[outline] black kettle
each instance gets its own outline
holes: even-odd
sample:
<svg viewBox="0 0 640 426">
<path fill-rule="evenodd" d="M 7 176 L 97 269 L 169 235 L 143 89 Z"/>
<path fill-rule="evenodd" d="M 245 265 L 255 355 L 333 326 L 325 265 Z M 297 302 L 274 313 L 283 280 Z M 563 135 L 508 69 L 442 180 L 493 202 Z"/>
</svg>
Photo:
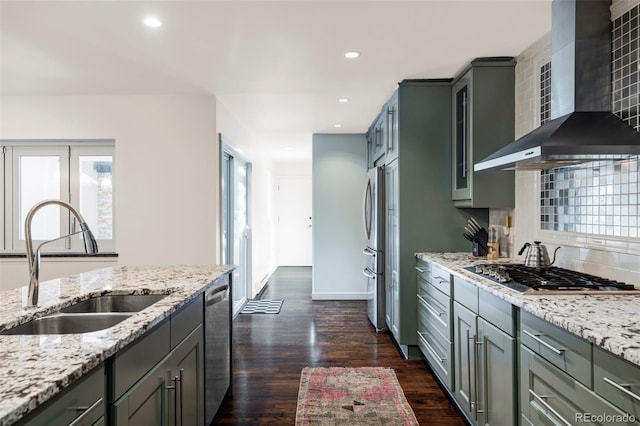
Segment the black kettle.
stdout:
<svg viewBox="0 0 640 426">
<path fill-rule="evenodd" d="M 546 268 L 551 266 L 556 261 L 556 253 L 561 247 L 557 247 L 554 251 L 553 256 L 553 260 L 550 261 L 548 252 L 545 246 L 539 241 L 534 241 L 533 244 L 526 242 L 517 254 L 522 255 L 526 251 L 525 255 L 524 266 L 535 268 Z"/>
</svg>

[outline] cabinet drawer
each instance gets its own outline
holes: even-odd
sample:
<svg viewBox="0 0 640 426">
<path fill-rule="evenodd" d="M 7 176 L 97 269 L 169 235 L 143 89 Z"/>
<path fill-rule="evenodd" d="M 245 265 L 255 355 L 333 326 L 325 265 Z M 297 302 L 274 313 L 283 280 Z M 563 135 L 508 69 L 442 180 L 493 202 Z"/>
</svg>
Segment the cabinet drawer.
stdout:
<svg viewBox="0 0 640 426">
<path fill-rule="evenodd" d="M 478 313 L 485 319 L 512 337 L 516 335 L 516 329 L 517 309 L 514 305 L 491 294 L 483 290 L 479 290 L 479 309 Z"/>
<path fill-rule="evenodd" d="M 439 290 L 445 294 L 449 296 L 451 295 L 451 274 L 447 271 L 437 265 L 433 264 L 431 266 L 431 284 Z"/>
<path fill-rule="evenodd" d="M 20 425 L 37 426 L 42 425 L 53 426 L 72 425 L 76 426 L 87 425 L 92 425 L 105 415 L 105 375 L 104 366 L 100 365 L 93 370 L 52 400 L 46 403 L 32 414 L 18 423 Z"/>
<path fill-rule="evenodd" d="M 170 321 L 165 321 L 139 339 L 135 341 L 122 351 L 115 355 L 113 363 L 113 400 L 117 399 L 152 368 L 164 357 L 170 352 Z"/>
<path fill-rule="evenodd" d="M 454 285 L 454 299 L 471 310 L 475 313 L 478 313 L 478 293 L 479 289 L 473 284 L 460 277 L 454 275 L 453 279 Z"/>
<path fill-rule="evenodd" d="M 440 379 L 444 386 L 448 389 L 452 389 L 453 385 L 453 376 L 451 368 L 451 361 L 453 350 L 451 342 L 441 336 L 435 335 L 427 330 L 422 331 L 418 330 L 418 347 L 428 362 L 434 372 Z"/>
<path fill-rule="evenodd" d="M 520 342 L 535 352 L 588 387 L 592 387 L 592 365 L 591 344 L 575 335 L 529 313 L 522 311 L 521 319 Z"/>
<path fill-rule="evenodd" d="M 627 413 L 634 416 L 640 422 L 640 366 L 632 364 L 598 347 L 594 346 L 593 358 L 594 366 L 594 388 L 595 392 Z"/>
<path fill-rule="evenodd" d="M 525 347 L 521 345 L 521 390 L 520 394 L 522 414 L 534 424 L 563 424 L 567 425 L 593 423 L 588 416 L 603 416 L 605 420 L 594 424 L 622 424 L 632 425 L 633 422 L 624 422 L 624 413 L 542 358 Z"/>
<path fill-rule="evenodd" d="M 185 338 L 199 325 L 203 323 L 203 295 L 199 295 L 199 296 L 182 309 L 171 316 L 171 349 L 175 348 L 181 341 Z"/>
<path fill-rule="evenodd" d="M 421 279 L 427 282 L 431 282 L 431 265 L 430 263 L 417 258 L 416 259 L 416 264 L 415 268 L 418 279 Z"/>
<path fill-rule="evenodd" d="M 444 336 L 451 340 L 451 312 L 450 299 L 448 297 L 429 285 L 427 288 L 427 292 L 418 295 L 418 312 L 423 314 L 430 326 L 436 329 Z"/>
</svg>

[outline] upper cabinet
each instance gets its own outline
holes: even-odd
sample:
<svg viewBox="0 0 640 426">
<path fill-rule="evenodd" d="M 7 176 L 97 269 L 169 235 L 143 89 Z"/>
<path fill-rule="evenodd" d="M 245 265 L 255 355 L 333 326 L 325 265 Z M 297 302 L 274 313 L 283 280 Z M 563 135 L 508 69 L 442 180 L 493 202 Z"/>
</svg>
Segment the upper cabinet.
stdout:
<svg viewBox="0 0 640 426">
<path fill-rule="evenodd" d="M 472 172 L 474 164 L 514 140 L 515 106 L 515 61 L 511 58 L 476 58 L 464 72 L 453 81 L 452 93 L 452 198 L 456 207 L 477 208 L 515 207 L 515 179 L 513 171 L 494 171 Z"/>
<path fill-rule="evenodd" d="M 398 125 L 398 93 L 396 90 L 385 106 L 386 110 L 387 121 L 386 144 L 385 150 L 386 152 L 386 162 L 389 163 L 398 157 L 398 144 L 399 140 Z"/>
</svg>

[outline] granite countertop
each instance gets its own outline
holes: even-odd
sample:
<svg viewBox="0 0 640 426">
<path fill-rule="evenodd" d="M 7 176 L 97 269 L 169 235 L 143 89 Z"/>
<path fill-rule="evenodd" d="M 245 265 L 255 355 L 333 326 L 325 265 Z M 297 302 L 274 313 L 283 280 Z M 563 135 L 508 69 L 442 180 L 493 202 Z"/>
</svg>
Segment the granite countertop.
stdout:
<svg viewBox="0 0 640 426">
<path fill-rule="evenodd" d="M 571 295 L 561 294 L 543 295 L 521 294 L 462 269 L 480 263 L 507 262 L 522 262 L 518 260 L 502 258 L 494 260 L 474 257 L 469 253 L 418 253 L 417 257 L 423 260 L 433 262 L 477 285 L 481 289 L 488 291 L 522 309 L 591 342 L 600 347 L 630 362 L 640 366 L 640 295 L 633 294 Z"/>
<path fill-rule="evenodd" d="M 162 267 L 134 267 L 127 266 L 106 268 L 69 277 L 47 281 L 40 284 L 39 304 L 38 308 L 26 308 L 27 287 L 0 292 L 0 331 L 50 313 L 84 299 L 104 294 L 168 294 L 163 299 L 110 328 L 90 333 L 54 335 L 0 335 L 0 376 L 5 378 L 0 386 L 0 426 L 11 424 L 54 396 L 77 379 L 156 325 L 203 292 L 216 279 L 232 271 L 233 266 L 184 266 Z"/>
</svg>

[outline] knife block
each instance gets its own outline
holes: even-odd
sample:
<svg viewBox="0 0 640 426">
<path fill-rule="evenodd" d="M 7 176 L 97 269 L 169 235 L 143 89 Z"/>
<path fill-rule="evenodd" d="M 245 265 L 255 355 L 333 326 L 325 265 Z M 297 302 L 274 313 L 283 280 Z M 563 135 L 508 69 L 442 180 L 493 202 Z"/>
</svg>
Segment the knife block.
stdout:
<svg viewBox="0 0 640 426">
<path fill-rule="evenodd" d="M 484 257 L 488 255 L 488 235 L 487 231 L 483 227 L 483 229 L 476 233 L 472 248 L 472 252 L 473 256 L 478 257 Z"/>
</svg>

